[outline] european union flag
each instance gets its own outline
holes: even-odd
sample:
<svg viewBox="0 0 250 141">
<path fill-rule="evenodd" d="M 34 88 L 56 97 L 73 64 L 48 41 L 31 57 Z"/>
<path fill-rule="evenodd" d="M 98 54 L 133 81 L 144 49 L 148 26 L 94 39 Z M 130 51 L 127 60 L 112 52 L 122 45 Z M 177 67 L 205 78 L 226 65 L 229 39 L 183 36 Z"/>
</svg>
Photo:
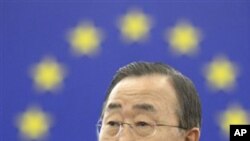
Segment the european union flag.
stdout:
<svg viewBox="0 0 250 141">
<path fill-rule="evenodd" d="M 57 0 L 20 0 L 0 0 L 0 24 L 1 50 L 0 59 L 1 64 L 0 76 L 0 141 L 7 141 L 31 140 L 90 141 L 97 140 L 95 125 L 99 118 L 101 112 L 106 90 L 116 70 L 120 67 L 131 62 L 140 60 L 167 63 L 179 70 L 192 79 L 198 90 L 202 102 L 203 114 L 201 141 L 224 141 L 229 140 L 229 127 L 233 124 L 250 124 L 250 97 L 249 92 L 250 76 L 249 54 L 250 42 L 250 2 L 245 0 L 216 1 L 212 0 L 202 1 L 193 0 L 187 1 L 174 1 L 170 0 L 162 1 L 101 1 Z"/>
</svg>

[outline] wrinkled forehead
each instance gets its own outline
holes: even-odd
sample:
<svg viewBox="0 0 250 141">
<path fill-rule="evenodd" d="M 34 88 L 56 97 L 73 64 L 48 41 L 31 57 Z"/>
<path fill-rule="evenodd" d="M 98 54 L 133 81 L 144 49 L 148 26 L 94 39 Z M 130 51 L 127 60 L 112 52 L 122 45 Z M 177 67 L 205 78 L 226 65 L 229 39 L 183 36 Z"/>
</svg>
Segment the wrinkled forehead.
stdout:
<svg viewBox="0 0 250 141">
<path fill-rule="evenodd" d="M 171 82 L 170 82 L 168 77 L 164 75 L 160 75 L 156 74 L 158 75 L 149 75 L 137 77 L 129 77 L 125 78 L 118 83 L 113 89 L 110 94 L 105 107 L 104 111 L 109 111 L 114 109 L 119 110 L 126 108 L 132 110 L 138 110 L 148 112 L 170 112 L 168 113 L 175 112 L 174 108 L 175 109 L 176 108 L 178 104 L 177 103 L 175 91 L 172 86 Z"/>
</svg>

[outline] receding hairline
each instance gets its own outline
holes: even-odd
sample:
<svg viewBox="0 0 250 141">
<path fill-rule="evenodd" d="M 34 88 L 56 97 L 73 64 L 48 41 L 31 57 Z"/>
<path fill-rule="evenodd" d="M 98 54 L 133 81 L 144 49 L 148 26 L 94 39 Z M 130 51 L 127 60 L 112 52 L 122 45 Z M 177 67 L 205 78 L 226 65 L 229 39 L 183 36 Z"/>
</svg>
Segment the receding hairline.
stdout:
<svg viewBox="0 0 250 141">
<path fill-rule="evenodd" d="M 167 83 L 168 81 L 173 90 L 175 95 L 177 95 L 177 92 L 173 84 L 173 80 L 171 75 L 162 73 L 154 72 L 152 73 L 150 73 L 139 75 L 140 76 L 136 75 L 130 75 L 123 78 L 115 84 L 111 90 L 108 94 L 109 95 L 107 99 L 106 99 L 107 101 L 109 97 L 112 92 L 119 84 L 120 83 L 126 80 L 135 78 L 148 77 L 152 77 L 156 76 L 165 77 L 164 79 Z"/>
<path fill-rule="evenodd" d="M 157 72 L 153 72 L 151 73 L 147 73 L 140 75 L 130 75 L 123 78 L 119 81 L 116 84 L 108 94 L 108 96 L 104 104 L 103 111 L 104 112 L 105 112 L 105 108 L 107 108 L 109 99 L 112 92 L 119 83 L 125 80 L 132 78 L 148 77 L 155 76 L 161 76 L 166 78 L 164 80 L 169 82 L 169 83 L 172 88 L 174 93 L 175 99 L 174 106 L 176 106 L 172 108 L 174 108 L 174 111 L 177 117 L 179 118 L 180 112 L 181 114 L 180 105 L 177 92 L 173 84 L 172 76 L 169 74 Z"/>
<path fill-rule="evenodd" d="M 158 74 L 164 75 L 170 77 L 169 81 L 173 88 L 174 88 L 176 96 L 177 96 L 177 102 L 179 105 L 176 111 L 179 119 L 179 124 L 184 127 L 188 129 L 192 129 L 190 128 L 195 127 L 201 128 L 201 105 L 199 97 L 194 85 L 192 81 L 186 76 L 182 74 L 182 73 L 171 66 L 167 64 L 159 62 L 153 62 L 137 61 L 139 62 L 135 62 L 129 63 L 129 64 L 118 69 L 113 78 L 110 85 L 106 92 L 106 96 L 105 101 L 103 106 L 102 115 L 103 117 L 103 112 L 110 95 L 111 92 L 117 84 L 125 78 L 133 76 L 138 77 L 147 75 Z"/>
</svg>

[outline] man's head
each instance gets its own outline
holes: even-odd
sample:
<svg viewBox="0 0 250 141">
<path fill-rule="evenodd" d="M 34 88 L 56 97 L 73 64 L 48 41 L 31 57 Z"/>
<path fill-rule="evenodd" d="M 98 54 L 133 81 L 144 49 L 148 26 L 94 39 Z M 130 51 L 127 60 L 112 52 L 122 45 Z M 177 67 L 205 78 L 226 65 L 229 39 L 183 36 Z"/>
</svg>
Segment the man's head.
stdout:
<svg viewBox="0 0 250 141">
<path fill-rule="evenodd" d="M 201 123 L 201 108 L 198 96 L 194 86 L 191 81 L 180 73 L 169 66 L 164 64 L 143 62 L 135 62 L 119 69 L 114 77 L 108 90 L 106 99 L 104 105 L 102 116 L 101 130 L 99 135 L 100 141 L 112 140 L 127 141 L 143 140 L 146 141 L 162 141 L 167 139 L 171 141 L 186 140 L 195 141 L 199 140 Z"/>
</svg>

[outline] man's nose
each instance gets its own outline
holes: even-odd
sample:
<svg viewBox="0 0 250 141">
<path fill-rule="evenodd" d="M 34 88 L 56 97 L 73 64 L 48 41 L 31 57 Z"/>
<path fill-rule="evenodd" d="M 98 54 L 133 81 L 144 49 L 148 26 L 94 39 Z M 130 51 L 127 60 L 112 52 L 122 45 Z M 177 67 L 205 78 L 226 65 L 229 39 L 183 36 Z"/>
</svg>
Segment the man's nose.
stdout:
<svg viewBox="0 0 250 141">
<path fill-rule="evenodd" d="M 135 139 L 132 127 L 131 127 L 128 125 L 123 125 L 123 126 L 120 132 L 118 137 L 119 139 L 119 141 L 135 141 Z"/>
</svg>

